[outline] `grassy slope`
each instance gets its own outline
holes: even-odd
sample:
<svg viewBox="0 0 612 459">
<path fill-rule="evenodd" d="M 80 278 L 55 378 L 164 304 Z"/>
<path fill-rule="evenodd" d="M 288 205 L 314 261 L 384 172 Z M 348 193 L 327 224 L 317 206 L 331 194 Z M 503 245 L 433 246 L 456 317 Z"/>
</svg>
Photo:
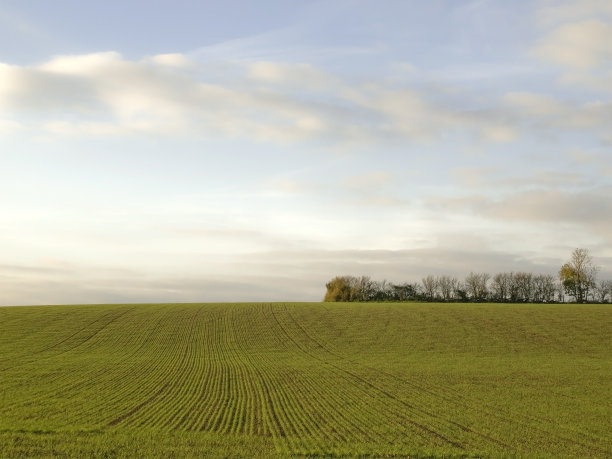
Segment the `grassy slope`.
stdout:
<svg viewBox="0 0 612 459">
<path fill-rule="evenodd" d="M 491 455 L 580 456 L 603 457 L 612 455 L 610 414 L 612 309 L 606 305 L 320 304 L 120 305 L 0 308 L 0 450 L 3 455 L 57 455 L 182 456 L 206 452 L 211 455 L 330 454 Z"/>
</svg>

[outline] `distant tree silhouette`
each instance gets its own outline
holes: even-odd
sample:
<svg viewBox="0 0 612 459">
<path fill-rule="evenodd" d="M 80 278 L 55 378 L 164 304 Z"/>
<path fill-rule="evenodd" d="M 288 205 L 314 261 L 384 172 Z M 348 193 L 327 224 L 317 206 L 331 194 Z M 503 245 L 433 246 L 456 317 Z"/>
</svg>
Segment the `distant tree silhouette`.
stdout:
<svg viewBox="0 0 612 459">
<path fill-rule="evenodd" d="M 487 273 L 477 273 L 471 272 L 462 283 L 454 277 L 426 275 L 420 283 L 407 283 L 395 284 L 385 281 L 375 281 L 367 276 L 338 276 L 326 283 L 326 292 L 324 298 L 325 302 L 350 301 L 412 301 L 416 300 L 435 301 L 455 301 L 529 302 L 544 303 L 566 301 L 566 295 L 580 303 L 590 301 L 607 302 L 612 296 L 612 280 L 596 282 L 597 268 L 587 249 L 574 249 L 570 260 L 562 266 L 558 274 L 560 283 L 552 274 L 535 274 L 528 272 L 507 272 L 497 273 L 492 277 Z"/>
</svg>

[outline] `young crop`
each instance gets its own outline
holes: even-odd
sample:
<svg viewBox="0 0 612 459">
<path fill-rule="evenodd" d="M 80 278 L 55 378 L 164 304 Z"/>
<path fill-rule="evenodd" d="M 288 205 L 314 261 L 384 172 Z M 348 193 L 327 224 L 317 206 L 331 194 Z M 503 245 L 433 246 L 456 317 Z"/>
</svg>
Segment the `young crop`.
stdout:
<svg viewBox="0 0 612 459">
<path fill-rule="evenodd" d="M 0 308 L 0 456 L 195 456 L 347 455 L 609 457 L 611 369 L 610 344 L 612 311 L 604 305 L 575 305 L 390 303 L 278 304 L 204 304 L 72 306 Z"/>
</svg>

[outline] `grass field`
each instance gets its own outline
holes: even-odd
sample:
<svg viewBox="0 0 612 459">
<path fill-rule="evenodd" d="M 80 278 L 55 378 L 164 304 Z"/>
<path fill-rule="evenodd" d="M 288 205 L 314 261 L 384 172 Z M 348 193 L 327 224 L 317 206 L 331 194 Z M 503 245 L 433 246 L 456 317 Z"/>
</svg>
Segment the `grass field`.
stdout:
<svg viewBox="0 0 612 459">
<path fill-rule="evenodd" d="M 0 456 L 126 456 L 257 455 L 347 455 L 611 457 L 612 307 L 601 305 L 407 304 L 211 304 L 0 307 Z"/>
</svg>

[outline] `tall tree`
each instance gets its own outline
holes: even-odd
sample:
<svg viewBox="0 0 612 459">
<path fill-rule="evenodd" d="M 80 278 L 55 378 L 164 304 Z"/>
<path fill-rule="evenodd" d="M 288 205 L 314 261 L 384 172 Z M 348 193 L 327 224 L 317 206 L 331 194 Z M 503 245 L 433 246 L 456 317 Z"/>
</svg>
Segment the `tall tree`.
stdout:
<svg viewBox="0 0 612 459">
<path fill-rule="evenodd" d="M 602 280 L 595 286 L 594 290 L 597 296 L 597 300 L 601 303 L 607 303 L 607 297 L 612 294 L 612 280 Z"/>
<path fill-rule="evenodd" d="M 354 301 L 354 287 L 357 281 L 357 278 L 350 276 L 337 276 L 326 284 L 326 293 L 324 299 L 327 302 Z"/>
<path fill-rule="evenodd" d="M 471 272 L 466 278 L 464 283 L 468 294 L 473 301 L 483 301 L 487 299 L 488 293 L 488 280 L 490 279 L 490 275 L 487 273 L 475 273 Z"/>
<path fill-rule="evenodd" d="M 394 300 L 399 301 L 405 301 L 412 300 L 416 299 L 418 292 L 418 284 L 402 283 L 404 284 L 391 284 L 391 289 Z"/>
<path fill-rule="evenodd" d="M 497 301 L 501 302 L 508 301 L 510 297 L 510 290 L 512 279 L 512 273 L 499 273 L 493 276 L 491 287 L 493 298 Z"/>
<path fill-rule="evenodd" d="M 559 271 L 559 278 L 564 288 L 566 294 L 573 296 L 576 302 L 581 303 L 587 301 L 590 291 L 594 288 L 598 269 L 594 263 L 593 259 L 588 250 L 583 248 L 577 248 L 572 253 L 570 261 L 564 264 Z"/>
<path fill-rule="evenodd" d="M 422 283 L 423 293 L 425 298 L 430 301 L 434 300 L 436 296 L 438 285 L 438 283 L 435 277 L 431 275 L 429 275 L 422 279 Z"/>
<path fill-rule="evenodd" d="M 514 281 L 518 295 L 518 299 L 523 302 L 528 302 L 533 301 L 533 292 L 534 288 L 533 281 L 533 274 L 528 272 L 517 272 L 514 276 Z"/>
<path fill-rule="evenodd" d="M 456 278 L 444 275 L 438 278 L 437 281 L 438 289 L 443 300 L 448 302 L 454 298 L 456 286 L 458 282 Z"/>
<path fill-rule="evenodd" d="M 533 276 L 534 288 L 534 296 L 533 300 L 537 302 L 551 302 L 555 301 L 555 290 L 556 292 L 555 278 L 553 275 L 547 274 L 541 274 Z"/>
</svg>

